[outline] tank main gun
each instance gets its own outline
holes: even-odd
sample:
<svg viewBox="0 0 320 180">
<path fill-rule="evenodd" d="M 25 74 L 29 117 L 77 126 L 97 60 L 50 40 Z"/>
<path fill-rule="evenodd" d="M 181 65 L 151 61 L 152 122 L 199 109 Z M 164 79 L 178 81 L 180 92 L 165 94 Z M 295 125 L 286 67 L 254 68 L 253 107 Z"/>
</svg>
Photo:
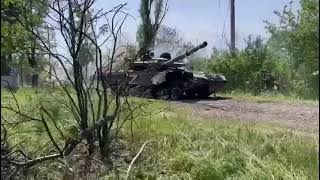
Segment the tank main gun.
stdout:
<svg viewBox="0 0 320 180">
<path fill-rule="evenodd" d="M 203 43 L 187 51 L 183 54 L 172 59 L 169 58 L 170 54 L 168 53 L 167 52 L 165 57 L 160 56 L 160 58 L 154 58 L 151 54 L 141 58 L 143 60 L 135 61 L 130 65 L 130 70 L 136 70 L 134 71 L 140 70 L 149 69 L 147 68 L 160 69 L 175 68 L 185 66 L 185 64 L 183 63 L 177 63 L 177 61 L 181 60 L 187 57 L 201 49 L 207 46 L 207 42 L 203 42 Z"/>
<path fill-rule="evenodd" d="M 185 54 L 178 56 L 174 58 L 163 63 L 163 65 L 168 66 L 174 64 L 174 63 L 187 57 L 201 49 L 207 46 L 207 42 L 206 41 L 201 44 L 195 47 L 190 50 L 185 52 Z"/>
</svg>

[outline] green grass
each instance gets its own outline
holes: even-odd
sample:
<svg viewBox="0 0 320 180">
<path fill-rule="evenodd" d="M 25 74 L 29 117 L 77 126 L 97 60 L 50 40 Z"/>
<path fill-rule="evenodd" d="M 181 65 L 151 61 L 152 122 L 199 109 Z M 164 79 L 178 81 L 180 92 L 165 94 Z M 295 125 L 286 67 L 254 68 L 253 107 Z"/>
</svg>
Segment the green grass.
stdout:
<svg viewBox="0 0 320 180">
<path fill-rule="evenodd" d="M 217 122 L 206 121 L 196 122 L 192 121 L 186 112 L 172 113 L 168 115 L 164 114 L 150 119 L 138 119 L 134 134 L 134 138 L 140 142 L 136 146 L 147 140 L 151 140 L 151 144 L 144 153 L 144 161 L 137 167 L 135 172 L 136 178 L 144 178 L 155 179 L 161 175 L 164 177 L 178 177 L 184 179 L 274 179 L 318 179 L 319 175 L 318 170 L 319 165 L 318 160 L 318 140 L 315 136 L 311 137 L 303 136 L 286 129 L 272 127 L 261 124 L 251 124 L 229 123 L 225 124 Z"/>
<path fill-rule="evenodd" d="M 271 125 L 222 121 L 218 119 L 209 119 L 197 120 L 184 110 L 179 110 L 161 101 L 156 101 L 143 110 L 153 112 L 157 110 L 167 108 L 164 112 L 147 116 L 140 116 L 134 119 L 132 135 L 131 132 L 130 123 L 127 123 L 121 134 L 129 149 L 136 153 L 145 141 L 151 141 L 133 168 L 132 175 L 136 179 L 156 179 L 160 177 L 164 179 L 245 179 L 319 179 L 319 164 L 318 160 L 319 146 L 317 135 L 306 135 L 302 133 Z M 50 101 L 46 105 L 54 115 L 63 131 L 72 134 L 75 124 L 70 113 L 64 109 L 59 108 L 60 104 L 54 101 L 53 97 L 63 99 L 59 92 L 43 90 L 38 90 L 36 95 L 34 90 L 27 89 L 16 93 L 21 109 L 30 115 L 39 116 L 36 105 L 41 101 Z M 48 141 L 46 134 L 39 132 L 35 133 L 19 133 L 11 138 L 12 143 L 28 142 L 21 147 L 30 152 L 48 153 L 52 146 L 45 146 Z M 13 131 L 24 131 L 41 129 L 40 124 L 30 124 L 14 127 Z M 56 166 L 52 165 L 47 169 L 44 163 L 41 167 L 44 172 L 50 173 L 50 177 L 56 177 Z M 2 91 L 1 103 L 13 102 L 9 93 Z M 21 118 L 7 111 L 2 111 L 2 115 L 11 120 Z M 58 133 L 54 131 L 54 136 L 58 140 Z M 121 168 L 126 169 L 128 164 Z M 125 174 L 125 170 L 121 174 Z"/>
<path fill-rule="evenodd" d="M 277 93 L 269 92 L 265 92 L 258 96 L 255 96 L 249 93 L 246 93 L 238 91 L 232 91 L 234 92 L 218 94 L 220 96 L 225 97 L 229 97 L 233 99 L 240 100 L 250 101 L 257 102 L 264 102 L 281 103 L 294 104 L 298 104 L 310 106 L 319 106 L 319 101 L 317 100 L 310 100 L 302 99 L 297 96 L 291 95 L 285 95 Z"/>
</svg>

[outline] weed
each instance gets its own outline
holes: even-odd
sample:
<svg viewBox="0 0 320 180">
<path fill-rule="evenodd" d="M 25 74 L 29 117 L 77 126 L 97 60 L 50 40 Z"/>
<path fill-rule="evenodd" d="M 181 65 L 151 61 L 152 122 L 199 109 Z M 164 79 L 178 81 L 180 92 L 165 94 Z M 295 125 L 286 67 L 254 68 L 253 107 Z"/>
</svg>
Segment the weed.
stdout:
<svg viewBox="0 0 320 180">
<path fill-rule="evenodd" d="M 150 145 L 146 147 L 139 160 L 133 169 L 132 175 L 137 179 L 225 179 L 319 179 L 319 173 L 318 139 L 312 136 L 308 136 L 283 128 L 261 124 L 229 122 L 217 119 L 213 120 L 194 121 L 188 112 L 176 109 L 161 101 L 154 101 L 139 112 L 135 112 L 133 119 L 125 124 L 120 136 L 126 143 L 127 148 L 133 153 L 137 152 L 144 141 L 151 140 Z M 60 91 L 50 92 L 57 95 L 47 96 L 45 90 L 38 90 L 36 95 L 33 90 L 27 89 L 15 93 L 21 108 L 30 115 L 40 116 L 36 109 L 40 101 L 49 101 L 45 105 L 65 134 L 70 136 L 78 133 L 72 116 L 56 99 L 63 101 L 64 97 L 58 95 Z M 29 123 L 11 129 L 18 133 L 9 140 L 14 144 L 25 143 L 20 146 L 28 152 L 43 154 L 52 149 L 48 144 L 49 140 L 44 133 L 41 124 Z M 55 162 L 34 167 L 36 175 L 42 178 L 57 179 L 60 170 Z M 9 121 L 14 121 L 21 118 L 11 112 L 3 110 L 1 115 Z M 2 103 L 10 103 L 14 106 L 14 102 L 9 93 L 5 92 L 2 95 Z M 58 140 L 59 133 L 55 131 L 52 122 L 50 126 L 53 132 L 54 137 Z M 136 99 L 136 103 L 147 101 L 142 99 Z M 104 179 L 117 179 L 110 175 Z M 120 172 L 122 176 L 126 172 Z M 35 131 L 30 134 L 30 130 Z"/>
</svg>

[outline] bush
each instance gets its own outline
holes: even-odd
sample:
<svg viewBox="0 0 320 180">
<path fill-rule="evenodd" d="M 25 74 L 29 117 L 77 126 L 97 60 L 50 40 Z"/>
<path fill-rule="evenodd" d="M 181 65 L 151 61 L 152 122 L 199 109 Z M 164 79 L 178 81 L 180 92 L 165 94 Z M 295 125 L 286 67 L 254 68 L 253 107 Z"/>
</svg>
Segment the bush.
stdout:
<svg viewBox="0 0 320 180">
<path fill-rule="evenodd" d="M 286 59 L 281 55 L 273 52 L 273 50 L 269 48 L 268 44 L 263 43 L 263 41 L 259 36 L 255 38 L 249 35 L 245 49 L 237 51 L 236 53 L 231 54 L 227 51 L 219 51 L 215 49 L 214 53 L 210 59 L 203 59 L 191 62 L 194 70 L 204 71 L 208 73 L 220 73 L 226 76 L 228 82 L 226 86 L 226 92 L 235 91 L 241 91 L 255 95 L 259 95 L 263 92 L 270 91 L 274 91 L 274 89 L 267 88 L 266 80 L 269 75 L 274 78 L 274 84 L 277 90 L 277 92 L 286 95 L 290 95 L 295 94 L 300 97 L 307 98 L 315 98 L 319 97 L 319 91 L 317 91 L 319 84 L 315 82 L 319 80 L 319 75 L 317 74 L 310 76 L 306 75 L 303 70 L 298 71 L 293 71 L 288 59 Z M 305 82 L 311 82 L 309 84 Z"/>
<path fill-rule="evenodd" d="M 197 61 L 194 65 L 195 69 L 200 70 L 204 70 L 201 68 L 206 67 L 205 71 L 210 72 L 221 73 L 225 75 L 228 81 L 227 85 L 226 87 L 227 91 L 234 90 L 241 90 L 252 93 L 256 95 L 261 93 L 261 91 L 265 89 L 265 83 L 264 81 L 267 74 L 270 73 L 274 77 L 278 77 L 278 80 L 287 81 L 287 78 L 283 72 L 285 67 L 283 63 L 279 61 L 270 53 L 260 37 L 255 38 L 255 39 L 251 36 L 249 36 L 247 42 L 247 47 L 243 50 L 239 51 L 233 55 L 228 53 L 227 51 L 221 52 L 216 51 L 213 55 L 211 59 L 206 61 Z"/>
</svg>

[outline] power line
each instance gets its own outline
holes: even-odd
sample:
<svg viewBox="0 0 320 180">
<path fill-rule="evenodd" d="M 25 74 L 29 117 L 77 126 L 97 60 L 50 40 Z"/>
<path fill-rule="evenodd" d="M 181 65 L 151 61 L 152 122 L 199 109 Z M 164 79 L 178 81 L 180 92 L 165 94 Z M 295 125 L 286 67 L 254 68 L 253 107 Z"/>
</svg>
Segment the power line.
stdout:
<svg viewBox="0 0 320 180">
<path fill-rule="evenodd" d="M 228 5 L 226 13 L 224 20 L 223 28 L 222 33 L 222 38 L 225 37 L 225 28 L 226 22 L 228 15 L 228 14 L 230 7 L 230 3 L 228 3 Z"/>
<path fill-rule="evenodd" d="M 217 37 L 219 37 L 220 23 L 217 23 L 216 28 Z M 219 10 L 216 12 L 220 12 L 221 8 L 220 4 L 220 0 L 218 2 L 218 4 Z M 219 13 L 216 13 L 217 16 L 214 18 L 219 19 L 220 18 L 219 15 Z"/>
</svg>

